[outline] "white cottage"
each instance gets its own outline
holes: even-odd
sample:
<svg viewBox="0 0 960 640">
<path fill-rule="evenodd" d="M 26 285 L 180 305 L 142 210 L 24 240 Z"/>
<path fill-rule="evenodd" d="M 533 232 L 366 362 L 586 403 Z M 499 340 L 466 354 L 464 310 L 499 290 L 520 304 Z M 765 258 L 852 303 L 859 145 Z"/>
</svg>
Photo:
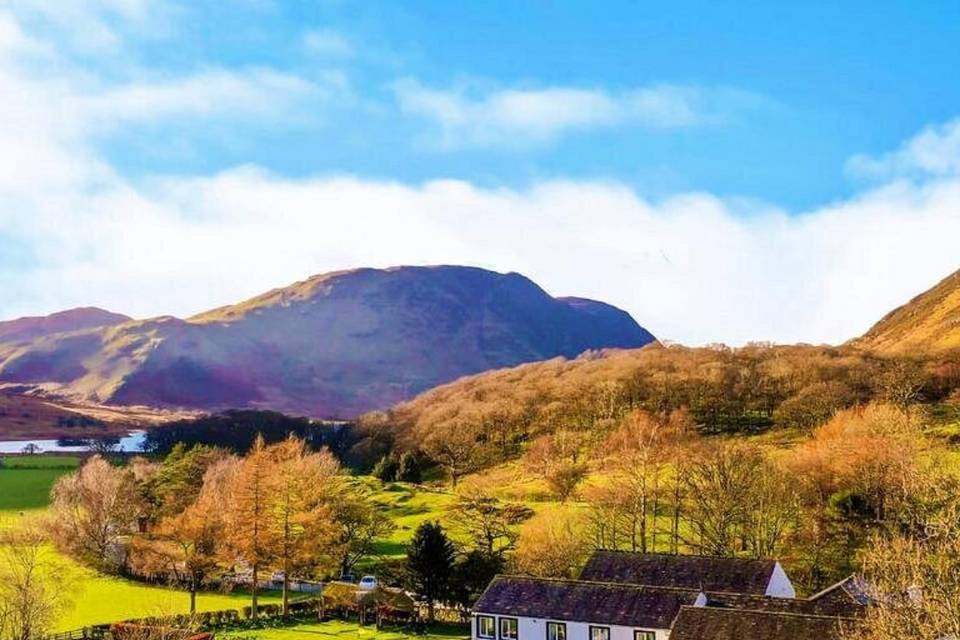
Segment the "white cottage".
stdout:
<svg viewBox="0 0 960 640">
<path fill-rule="evenodd" d="M 852 620 L 862 614 L 862 607 L 853 601 L 840 601 L 835 598 L 796 599 L 794 588 L 777 561 L 629 553 L 600 551 L 593 555 L 577 581 L 516 576 L 497 576 L 473 607 L 472 640 L 666 640 L 674 635 L 675 625 L 680 621 L 685 637 L 703 640 L 738 638 L 742 640 L 794 638 L 790 635 L 765 635 L 773 628 L 792 633 L 809 619 L 811 627 L 839 629 L 833 622 Z M 758 636 L 742 629 L 729 633 L 735 625 L 744 625 L 762 632 Z M 738 618 L 733 612 L 750 612 L 749 616 Z M 697 613 L 708 608 L 711 613 Z M 821 636 L 832 639 L 836 634 Z"/>
</svg>

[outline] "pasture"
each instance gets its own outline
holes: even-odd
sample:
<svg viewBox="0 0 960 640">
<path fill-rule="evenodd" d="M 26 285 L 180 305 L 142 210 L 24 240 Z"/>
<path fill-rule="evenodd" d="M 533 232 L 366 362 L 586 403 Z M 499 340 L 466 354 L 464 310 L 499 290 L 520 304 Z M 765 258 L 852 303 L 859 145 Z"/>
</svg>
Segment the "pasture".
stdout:
<svg viewBox="0 0 960 640">
<path fill-rule="evenodd" d="M 234 640 L 253 637 L 263 640 L 408 640 L 414 638 L 436 638 L 440 640 L 451 640 L 465 638 L 469 635 L 462 629 L 440 626 L 430 627 L 425 636 L 418 636 L 396 628 L 386 628 L 378 630 L 373 626 L 361 627 L 354 622 L 328 621 L 322 623 L 302 624 L 251 630 L 241 630 L 219 634 L 218 637 Z"/>
</svg>

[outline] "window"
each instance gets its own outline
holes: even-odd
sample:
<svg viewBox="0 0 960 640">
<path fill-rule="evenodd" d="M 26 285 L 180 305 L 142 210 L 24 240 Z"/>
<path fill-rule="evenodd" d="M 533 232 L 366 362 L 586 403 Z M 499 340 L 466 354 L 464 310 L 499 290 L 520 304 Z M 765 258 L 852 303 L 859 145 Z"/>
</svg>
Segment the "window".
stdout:
<svg viewBox="0 0 960 640">
<path fill-rule="evenodd" d="M 495 619 L 493 616 L 479 615 L 477 617 L 477 634 L 478 638 L 491 639 L 495 638 L 496 627 L 495 623 Z"/>
<path fill-rule="evenodd" d="M 518 620 L 515 618 L 500 617 L 500 640 L 518 640 Z"/>
<path fill-rule="evenodd" d="M 634 630 L 634 640 L 656 640 L 656 635 L 654 631 L 638 630 Z"/>
<path fill-rule="evenodd" d="M 610 628 L 601 626 L 589 626 L 589 640 L 610 640 Z"/>
<path fill-rule="evenodd" d="M 564 623 L 554 622 L 547 622 L 547 628 L 546 640 L 566 640 L 566 626 Z"/>
</svg>

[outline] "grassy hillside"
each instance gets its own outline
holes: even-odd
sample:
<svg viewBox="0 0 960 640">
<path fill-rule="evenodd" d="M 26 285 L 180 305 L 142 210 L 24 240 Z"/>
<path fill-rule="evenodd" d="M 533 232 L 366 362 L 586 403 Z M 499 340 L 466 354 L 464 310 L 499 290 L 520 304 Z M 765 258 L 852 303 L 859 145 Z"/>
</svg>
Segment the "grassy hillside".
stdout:
<svg viewBox="0 0 960 640">
<path fill-rule="evenodd" d="M 588 353 L 574 360 L 556 359 L 467 377 L 429 391 L 382 414 L 370 414 L 361 422 L 372 440 L 394 441 L 404 448 L 421 449 L 442 464 L 453 454 L 450 443 L 457 443 L 455 464 L 468 473 L 515 459 L 527 451 L 538 438 L 562 431 L 581 435 L 588 452 L 626 413 L 638 408 L 657 414 L 686 409 L 702 433 L 751 435 L 773 430 L 811 430 L 839 409 L 874 401 L 938 403 L 960 387 L 960 367 L 942 359 L 925 361 L 877 355 L 849 347 L 753 345 L 737 349 L 722 347 L 694 348 L 653 346 L 638 350 L 612 350 Z"/>
<path fill-rule="evenodd" d="M 891 312 L 869 330 L 865 335 L 853 342 L 858 346 L 884 353 L 937 353 L 960 348 L 960 270 L 949 276 L 931 289 L 919 295 L 906 304 Z"/>
</svg>

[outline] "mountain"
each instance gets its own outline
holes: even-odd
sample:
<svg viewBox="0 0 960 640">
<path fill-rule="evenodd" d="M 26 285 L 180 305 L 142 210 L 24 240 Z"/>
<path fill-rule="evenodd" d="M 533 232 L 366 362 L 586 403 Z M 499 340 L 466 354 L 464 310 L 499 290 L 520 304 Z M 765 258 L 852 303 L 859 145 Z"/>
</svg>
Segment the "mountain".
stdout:
<svg viewBox="0 0 960 640">
<path fill-rule="evenodd" d="M 957 271 L 929 290 L 919 295 L 906 304 L 892 311 L 871 328 L 864 336 L 853 341 L 852 345 L 886 354 L 935 354 L 954 349 L 960 349 L 960 271 Z"/>
<path fill-rule="evenodd" d="M 28 344 L 0 343 L 0 381 L 33 385 L 53 394 L 84 401 L 212 410 L 233 407 L 262 407 L 317 417 L 347 417 L 395 404 L 429 388 L 477 372 L 560 356 L 573 357 L 589 349 L 644 346 L 655 339 L 625 312 L 604 303 L 576 298 L 553 298 L 526 277 L 464 267 L 444 266 L 354 270 L 323 274 L 235 305 L 216 309 L 185 320 L 165 317 L 38 337 Z"/>
<path fill-rule="evenodd" d="M 0 321 L 0 342 L 9 342 L 28 341 L 42 336 L 104 326 L 111 326 L 131 320 L 128 316 L 107 311 L 94 307 L 84 307 L 64 311 L 45 316 L 31 317 L 25 317 L 9 321 Z"/>
</svg>

